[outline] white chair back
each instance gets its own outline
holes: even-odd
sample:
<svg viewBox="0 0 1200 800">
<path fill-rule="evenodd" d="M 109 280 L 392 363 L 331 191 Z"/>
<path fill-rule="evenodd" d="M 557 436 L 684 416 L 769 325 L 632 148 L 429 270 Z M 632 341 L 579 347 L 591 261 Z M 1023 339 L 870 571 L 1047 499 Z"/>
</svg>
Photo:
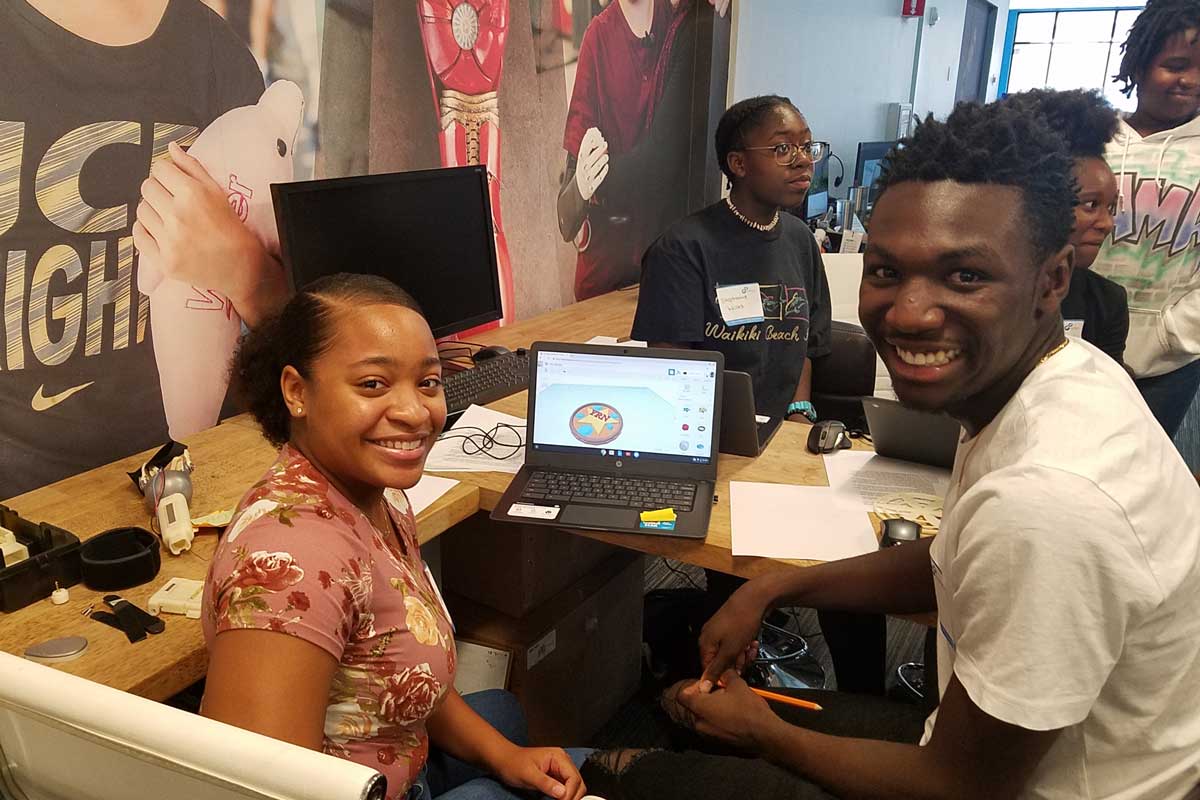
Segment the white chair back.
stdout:
<svg viewBox="0 0 1200 800">
<path fill-rule="evenodd" d="M 259 735 L 139 697 L 5 653 L 0 655 L 0 796 L 28 800 L 141 800 L 371 800 L 384 797 L 386 782 L 378 772 L 364 766 Z"/>
</svg>

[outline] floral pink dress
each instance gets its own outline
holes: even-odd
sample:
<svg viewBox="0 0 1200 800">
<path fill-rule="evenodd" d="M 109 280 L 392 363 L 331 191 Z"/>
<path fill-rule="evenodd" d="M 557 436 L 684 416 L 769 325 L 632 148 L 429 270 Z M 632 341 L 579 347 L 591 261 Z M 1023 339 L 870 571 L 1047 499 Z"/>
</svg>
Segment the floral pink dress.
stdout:
<svg viewBox="0 0 1200 800">
<path fill-rule="evenodd" d="M 425 723 L 453 684 L 456 658 L 451 622 L 420 556 L 413 515 L 403 492 L 388 490 L 389 509 L 399 540 L 382 533 L 296 450 L 286 445 L 266 475 L 245 495 L 215 554 L 205 584 L 203 626 L 208 645 L 221 632 L 237 629 L 266 629 L 296 636 L 329 652 L 340 662 L 330 690 L 324 728 L 323 751 L 375 768 L 387 777 L 389 798 L 402 798 L 427 761 L 429 744 Z"/>
</svg>

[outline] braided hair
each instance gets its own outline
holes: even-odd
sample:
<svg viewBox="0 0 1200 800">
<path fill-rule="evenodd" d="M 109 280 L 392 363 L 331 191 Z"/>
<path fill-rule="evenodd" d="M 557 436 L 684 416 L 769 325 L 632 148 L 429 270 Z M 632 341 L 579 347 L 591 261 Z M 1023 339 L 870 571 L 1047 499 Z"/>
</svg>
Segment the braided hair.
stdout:
<svg viewBox="0 0 1200 800">
<path fill-rule="evenodd" d="M 1014 105 L 1030 113 L 1041 115 L 1053 130 L 1064 138 L 1071 156 L 1075 158 L 1104 158 L 1105 145 L 1115 136 L 1119 126 L 1119 119 L 1116 111 L 1097 90 L 1078 90 L 1059 91 L 1044 89 L 1036 89 L 1008 96 L 1001 102 Z"/>
<path fill-rule="evenodd" d="M 736 181 L 736 177 L 728 165 L 728 154 L 745 146 L 745 136 L 763 122 L 773 110 L 782 107 L 788 108 L 800 115 L 799 111 L 789 98 L 776 95 L 765 95 L 746 99 L 734 104 L 726 110 L 719 121 L 715 136 L 715 145 L 719 166 L 731 183 Z"/>
<path fill-rule="evenodd" d="M 422 314 L 420 307 L 410 295 L 387 279 L 373 275 L 339 273 L 317 279 L 297 292 L 279 313 L 265 320 L 242 338 L 233 359 L 231 374 L 238 395 L 258 422 L 266 439 L 276 446 L 286 443 L 290 436 L 291 417 L 280 388 L 280 378 L 285 366 L 292 366 L 303 377 L 309 377 L 314 362 L 329 348 L 333 334 L 333 318 L 340 307 L 374 304 L 397 305 Z"/>
<path fill-rule="evenodd" d="M 1077 203 L 1075 184 L 1072 173 L 1073 160 L 1062 137 L 1052 130 L 1043 116 L 1030 113 L 1016 103 L 997 102 L 985 106 L 969 103 L 960 103 L 944 122 L 935 121 L 931 114 L 888 155 L 880 179 L 880 200 L 891 186 L 910 181 L 928 182 L 951 181 L 967 184 L 985 184 L 1017 187 L 1023 195 L 1023 209 L 1035 257 L 1040 260 L 1066 245 L 1074 223 L 1074 208 Z"/>
<path fill-rule="evenodd" d="M 1127 97 L 1131 97 L 1137 86 L 1138 76 L 1145 73 L 1170 36 L 1191 29 L 1200 29 L 1200 0 L 1147 0 L 1146 7 L 1135 20 L 1122 47 L 1123 53 L 1118 73 L 1113 76 L 1113 82 L 1123 83 L 1121 90 Z"/>
</svg>

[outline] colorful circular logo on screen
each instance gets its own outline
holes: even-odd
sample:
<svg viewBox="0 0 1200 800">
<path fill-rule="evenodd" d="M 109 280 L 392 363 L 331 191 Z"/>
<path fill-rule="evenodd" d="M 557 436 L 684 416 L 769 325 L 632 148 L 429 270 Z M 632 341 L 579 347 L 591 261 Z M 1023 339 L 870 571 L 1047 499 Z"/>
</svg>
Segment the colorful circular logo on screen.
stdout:
<svg viewBox="0 0 1200 800">
<path fill-rule="evenodd" d="M 623 428 L 623 419 L 619 411 L 609 405 L 600 403 L 591 403 L 581 406 L 572 413 L 570 421 L 570 430 L 574 437 L 585 444 L 598 446 L 612 442 L 619 436 Z"/>
</svg>

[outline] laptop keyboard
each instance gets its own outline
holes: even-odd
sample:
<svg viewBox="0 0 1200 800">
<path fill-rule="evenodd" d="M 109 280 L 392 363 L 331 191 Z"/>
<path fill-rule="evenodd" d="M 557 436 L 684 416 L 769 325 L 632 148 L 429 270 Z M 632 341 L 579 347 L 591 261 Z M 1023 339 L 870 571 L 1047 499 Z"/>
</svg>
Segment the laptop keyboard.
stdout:
<svg viewBox="0 0 1200 800">
<path fill-rule="evenodd" d="M 590 473 L 534 471 L 522 492 L 522 499 L 565 503 L 570 502 L 606 506 L 651 509 L 671 507 L 680 512 L 691 512 L 695 501 L 696 485 L 686 481 L 623 477 Z"/>
</svg>

